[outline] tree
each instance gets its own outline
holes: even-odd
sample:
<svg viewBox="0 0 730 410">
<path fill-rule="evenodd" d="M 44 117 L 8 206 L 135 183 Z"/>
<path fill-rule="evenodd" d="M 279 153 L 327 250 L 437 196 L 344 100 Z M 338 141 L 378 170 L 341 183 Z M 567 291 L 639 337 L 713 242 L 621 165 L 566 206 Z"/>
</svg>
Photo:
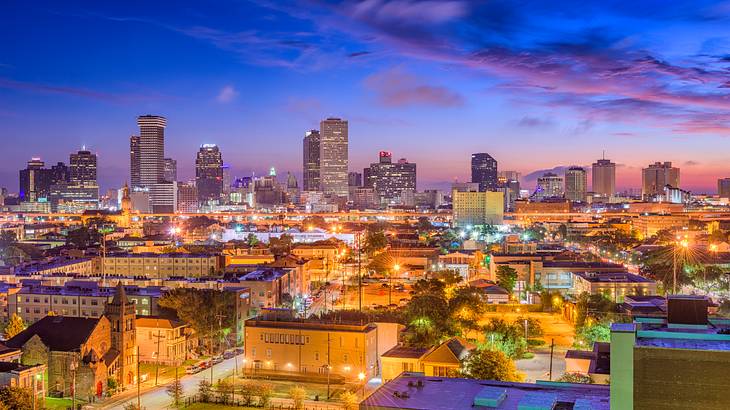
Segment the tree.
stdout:
<svg viewBox="0 0 730 410">
<path fill-rule="evenodd" d="M 86 249 L 99 242 L 100 238 L 98 231 L 89 228 L 84 226 L 74 230 L 68 232 L 67 237 L 67 244 L 71 245 L 78 249 Z"/>
<path fill-rule="evenodd" d="M 303 387 L 299 386 L 293 386 L 289 391 L 289 398 L 293 401 L 293 405 L 295 410 L 299 410 L 304 409 L 304 401 L 306 397 L 306 391 Z"/>
<path fill-rule="evenodd" d="M 31 388 L 24 388 L 13 386 L 4 386 L 0 388 L 0 403 L 2 403 L 10 410 L 25 410 L 33 408 L 33 396 Z"/>
<path fill-rule="evenodd" d="M 257 393 L 258 387 L 258 383 L 251 381 L 247 380 L 241 385 L 240 390 L 241 395 L 243 402 L 244 406 L 254 406 L 254 396 L 255 398 Z"/>
<path fill-rule="evenodd" d="M 445 298 L 434 294 L 415 295 L 406 307 L 405 316 L 410 332 L 408 338 L 409 344 L 416 346 L 430 347 L 437 343 L 445 336 L 449 333 L 450 328 L 448 303 Z"/>
<path fill-rule="evenodd" d="M 175 379 L 171 383 L 167 385 L 165 390 L 168 395 L 172 400 L 172 405 L 176 407 L 180 404 L 183 394 L 183 387 L 181 382 L 179 378 L 176 373 Z"/>
<path fill-rule="evenodd" d="M 217 383 L 216 388 L 218 395 L 218 400 L 226 404 L 230 402 L 232 398 L 233 394 L 233 385 L 228 380 L 224 379 L 220 379 Z"/>
<path fill-rule="evenodd" d="M 278 238 L 274 238 L 272 237 L 269 241 L 269 245 L 271 253 L 276 256 L 283 256 L 289 254 L 291 250 L 293 242 L 293 237 L 287 234 L 283 234 Z"/>
<path fill-rule="evenodd" d="M 116 393 L 118 389 L 118 383 L 116 379 L 111 377 L 107 379 L 107 384 L 106 388 L 107 390 L 107 394 L 110 396 Z"/>
<path fill-rule="evenodd" d="M 470 331 L 475 331 L 480 329 L 479 321 L 487 309 L 487 304 L 480 289 L 470 286 L 462 286 L 454 289 L 448 302 L 448 306 L 450 313 L 450 317 L 457 333 L 462 336 L 467 336 Z"/>
<path fill-rule="evenodd" d="M 598 322 L 588 321 L 585 325 L 579 328 L 576 328 L 574 347 L 581 349 L 592 350 L 595 342 L 609 342 L 611 333 L 609 323 L 605 322 Z"/>
<path fill-rule="evenodd" d="M 231 329 L 235 325 L 236 306 L 235 293 L 209 289 L 178 288 L 166 291 L 157 303 L 161 307 L 173 310 L 179 319 L 190 325 L 200 338 L 207 338 L 212 350 L 214 340 L 219 336 L 219 316 L 221 330 Z"/>
<path fill-rule="evenodd" d="M 249 233 L 246 240 L 247 245 L 252 247 L 258 245 L 260 241 L 256 235 L 252 233 Z"/>
<path fill-rule="evenodd" d="M 497 350 L 503 353 L 510 358 L 517 359 L 522 358 L 527 350 L 527 343 L 524 337 L 524 328 L 518 324 L 514 323 L 510 323 L 498 318 L 492 318 L 487 325 L 484 326 L 486 345 L 489 350 Z"/>
<path fill-rule="evenodd" d="M 446 269 L 444 270 L 436 271 L 432 273 L 433 277 L 442 281 L 448 287 L 452 286 L 457 285 L 463 281 L 463 277 L 461 275 L 457 270 L 451 269 Z"/>
<path fill-rule="evenodd" d="M 281 297 L 280 304 L 284 307 L 292 309 L 294 300 L 291 294 L 287 293 L 283 293 Z"/>
<path fill-rule="evenodd" d="M 268 406 L 271 400 L 273 393 L 273 386 L 269 384 L 262 383 L 257 385 L 256 394 L 259 397 L 258 404 L 259 407 L 264 407 Z"/>
<path fill-rule="evenodd" d="M 388 241 L 383 229 L 377 230 L 368 229 L 365 236 L 365 243 L 363 247 L 366 253 L 371 254 L 375 253 L 383 249 L 388 245 Z"/>
<path fill-rule="evenodd" d="M 357 410 L 359 401 L 357 394 L 353 392 L 349 391 L 345 391 L 339 396 L 345 410 Z"/>
<path fill-rule="evenodd" d="M 514 364 L 503 352 L 493 350 L 484 349 L 473 353 L 468 356 L 464 363 L 464 374 L 467 378 L 488 380 L 509 381 L 521 381 L 522 377 L 517 371 Z"/>
<path fill-rule="evenodd" d="M 207 403 L 211 401 L 212 395 L 212 391 L 210 382 L 206 379 L 201 379 L 198 384 L 198 397 L 199 401 L 203 403 Z"/>
<path fill-rule="evenodd" d="M 4 333 L 3 335 L 6 340 L 11 338 L 23 331 L 27 327 L 25 323 L 21 317 L 17 313 L 13 313 L 10 319 L 5 327 Z"/>
<path fill-rule="evenodd" d="M 430 221 L 428 217 L 422 216 L 418 218 L 416 228 L 417 226 L 417 230 L 423 232 L 427 232 L 434 228 Z"/>
<path fill-rule="evenodd" d="M 517 271 L 513 268 L 507 265 L 499 265 L 496 271 L 497 285 L 505 289 L 511 294 L 515 286 L 517 279 Z"/>
<path fill-rule="evenodd" d="M 518 327 L 524 329 L 526 319 L 527 323 L 527 338 L 536 338 L 540 337 L 544 335 L 543 329 L 539 320 L 533 317 L 523 317 L 519 316 L 513 323 L 513 326 Z"/>
<path fill-rule="evenodd" d="M 561 377 L 556 380 L 559 382 L 576 383 L 589 384 L 593 384 L 593 380 L 589 375 L 585 375 L 580 373 L 564 373 Z"/>
<path fill-rule="evenodd" d="M 329 226 L 325 219 L 321 216 L 311 216 L 306 218 L 302 221 L 302 225 L 305 229 L 309 229 L 310 227 L 315 228 L 328 229 Z"/>
</svg>

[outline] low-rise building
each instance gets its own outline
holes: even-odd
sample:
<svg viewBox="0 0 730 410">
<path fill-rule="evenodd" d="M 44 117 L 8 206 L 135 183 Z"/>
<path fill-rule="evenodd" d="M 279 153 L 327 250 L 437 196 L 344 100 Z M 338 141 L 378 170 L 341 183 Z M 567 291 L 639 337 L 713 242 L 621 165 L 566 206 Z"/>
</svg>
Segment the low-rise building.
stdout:
<svg viewBox="0 0 730 410">
<path fill-rule="evenodd" d="M 609 410 L 609 386 L 602 385 L 544 382 L 532 383 L 522 383 L 427 376 L 422 373 L 413 373 L 407 372 L 384 384 L 360 403 L 360 410 L 384 410 L 388 409 L 417 410 L 432 409 L 447 410 L 478 409 L 515 410 L 540 409 Z"/>
<path fill-rule="evenodd" d="M 42 403 L 46 395 L 46 387 L 44 375 L 47 368 L 45 364 L 27 365 L 16 362 L 8 362 L 0 361 L 0 387 L 4 386 L 17 387 L 27 389 L 35 395 L 36 404 Z"/>
<path fill-rule="evenodd" d="M 657 286 L 655 281 L 638 275 L 626 272 L 577 272 L 573 274 L 573 286 L 570 293 L 578 295 L 584 292 L 591 294 L 600 294 L 617 303 L 622 303 L 627 295 L 647 296 L 656 294 Z"/>
<path fill-rule="evenodd" d="M 655 235 L 660 231 L 667 230 L 675 230 L 687 228 L 689 224 L 689 216 L 680 214 L 642 214 L 632 220 L 633 227 L 638 233 L 640 238 L 648 238 Z"/>
<path fill-rule="evenodd" d="M 476 346 L 459 337 L 453 337 L 437 346 L 426 348 L 396 346 L 381 355 L 382 370 L 381 377 L 384 382 L 392 380 L 404 372 L 421 372 L 427 376 L 446 377 L 456 377 L 461 369 L 463 361 L 474 350 Z"/>
<path fill-rule="evenodd" d="M 302 374 L 310 374 L 314 377 L 328 375 L 351 381 L 357 380 L 360 373 L 367 379 L 378 375 L 378 341 L 377 326 L 373 324 L 349 324 L 310 320 L 279 319 L 261 316 L 245 321 L 245 355 L 248 371 L 263 374 L 270 372 L 292 372 Z"/>
<path fill-rule="evenodd" d="M 158 278 L 181 277 L 193 278 L 210 276 L 222 270 L 221 259 L 218 255 L 206 254 L 161 254 L 148 253 L 144 254 L 133 254 L 109 255 L 103 259 L 103 271 L 106 275 L 127 276 L 144 276 L 150 278 Z"/>
<path fill-rule="evenodd" d="M 148 363 L 156 363 L 168 366 L 178 366 L 188 359 L 188 353 L 192 348 L 194 344 L 192 329 L 182 321 L 155 316 L 157 317 L 136 317 L 136 338 L 141 362 Z"/>
</svg>

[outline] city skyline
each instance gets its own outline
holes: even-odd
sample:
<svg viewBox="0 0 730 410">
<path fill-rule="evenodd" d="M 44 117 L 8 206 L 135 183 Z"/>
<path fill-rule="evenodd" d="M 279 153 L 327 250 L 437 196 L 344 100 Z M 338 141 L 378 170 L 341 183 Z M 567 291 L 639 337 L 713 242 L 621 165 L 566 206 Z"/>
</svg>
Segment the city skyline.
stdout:
<svg viewBox="0 0 730 410">
<path fill-rule="evenodd" d="M 270 167 L 293 172 L 301 182 L 301 151 L 279 148 L 300 146 L 302 133 L 330 115 L 347 119 L 350 125 L 350 171 L 362 169 L 379 150 L 397 151 L 419 165 L 419 187 L 445 189 L 452 180 L 469 181 L 469 154 L 488 151 L 504 169 L 520 170 L 531 186 L 544 171 L 591 164 L 604 149 L 617 166 L 617 190 L 641 187 L 641 168 L 656 161 L 670 161 L 682 169 L 682 186 L 695 192 L 716 192 L 716 181 L 728 173 L 722 153 L 728 135 L 726 89 L 722 88 L 727 68 L 728 41 L 720 35 L 728 17 L 714 2 L 693 3 L 692 11 L 679 4 L 654 7 L 649 3 L 641 5 L 530 4 L 530 15 L 497 1 L 484 5 L 463 1 L 433 2 L 385 1 L 335 4 L 310 3 L 307 8 L 261 2 L 217 5 L 206 11 L 192 5 L 170 10 L 161 5 L 144 7 L 39 3 L 29 7 L 10 4 L 2 6 L 10 22 L 0 29 L 4 36 L 23 41 L 3 43 L 0 65 L 0 135 L 9 143 L 0 172 L 0 184 L 14 190 L 18 172 L 32 156 L 53 164 L 85 144 L 100 157 L 99 181 L 103 188 L 121 185 L 128 174 L 127 138 L 137 133 L 133 118 L 146 113 L 168 117 L 169 157 L 178 159 L 180 179 L 189 180 L 194 174 L 194 154 L 201 144 L 214 143 L 221 147 L 235 175 L 264 172 Z M 374 4 L 391 7 L 392 15 L 379 14 Z M 586 13 L 593 15 L 590 23 L 581 17 Z M 32 22 L 39 30 L 24 30 Z"/>
</svg>

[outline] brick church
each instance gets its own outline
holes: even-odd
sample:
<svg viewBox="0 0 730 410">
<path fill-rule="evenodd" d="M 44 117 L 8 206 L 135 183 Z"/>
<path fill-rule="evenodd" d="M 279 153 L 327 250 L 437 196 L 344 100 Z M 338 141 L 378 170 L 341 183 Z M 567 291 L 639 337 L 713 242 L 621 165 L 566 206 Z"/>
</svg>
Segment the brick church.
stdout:
<svg viewBox="0 0 730 410">
<path fill-rule="evenodd" d="M 45 364 L 48 370 L 48 394 L 59 393 L 66 397 L 71 396 L 75 379 L 75 396 L 80 397 L 101 396 L 108 386 L 114 384 L 123 389 L 137 383 L 135 309 L 128 299 L 121 281 L 117 286 L 113 300 L 107 304 L 104 315 L 99 318 L 48 316 L 32 324 L 26 329 L 5 343 L 8 347 L 22 349 L 21 363 L 28 365 Z"/>
</svg>

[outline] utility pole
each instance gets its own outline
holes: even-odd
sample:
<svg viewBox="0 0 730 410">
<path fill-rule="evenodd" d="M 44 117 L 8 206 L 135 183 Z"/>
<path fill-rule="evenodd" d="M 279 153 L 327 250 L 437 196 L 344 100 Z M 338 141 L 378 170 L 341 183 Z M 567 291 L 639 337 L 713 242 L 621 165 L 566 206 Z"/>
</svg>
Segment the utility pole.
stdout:
<svg viewBox="0 0 730 410">
<path fill-rule="evenodd" d="M 137 346 L 137 361 L 136 365 L 137 369 L 136 375 L 137 383 L 137 410 L 141 410 L 141 387 L 140 366 L 140 349 L 138 344 Z"/>
<path fill-rule="evenodd" d="M 330 334 L 328 331 L 327 336 L 327 399 L 329 402 L 330 396 L 330 374 L 331 370 L 330 357 Z"/>
<path fill-rule="evenodd" d="M 152 336 L 157 339 L 156 342 L 156 358 L 155 381 L 155 386 L 159 385 L 158 384 L 159 369 L 160 351 L 160 343 L 163 336 L 161 335 L 159 327 L 158 319 L 156 319 L 156 327 L 158 328 L 157 335 Z"/>
<path fill-rule="evenodd" d="M 551 382 L 552 378 L 553 361 L 554 345 L 554 339 L 551 339 L 550 359 L 549 366 L 549 379 Z"/>
<path fill-rule="evenodd" d="M 362 300 L 363 298 L 361 265 L 361 255 L 362 249 L 361 236 L 362 232 L 358 232 L 357 238 L 358 254 L 358 299 L 359 312 L 362 313 Z"/>
</svg>

